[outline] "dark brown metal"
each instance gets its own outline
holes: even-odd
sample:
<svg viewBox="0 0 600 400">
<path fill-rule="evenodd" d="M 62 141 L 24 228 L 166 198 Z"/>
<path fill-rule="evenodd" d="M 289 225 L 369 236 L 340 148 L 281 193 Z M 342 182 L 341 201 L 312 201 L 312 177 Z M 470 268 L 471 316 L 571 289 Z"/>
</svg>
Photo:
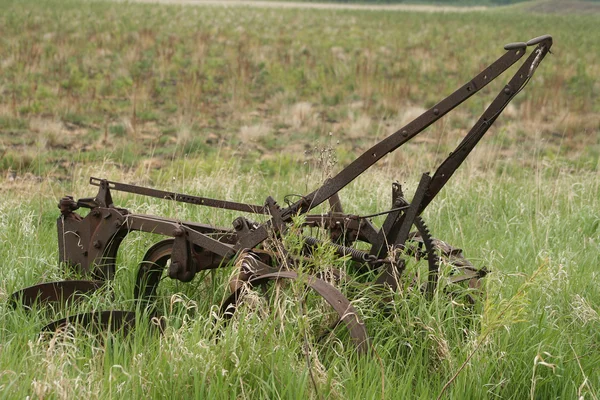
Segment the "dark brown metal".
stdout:
<svg viewBox="0 0 600 400">
<path fill-rule="evenodd" d="M 70 280 L 68 281 L 49 282 L 31 286 L 16 292 L 11 295 L 11 305 L 21 304 L 29 308 L 36 304 L 40 305 L 51 302 L 64 303 L 69 302 L 93 292 L 104 286 L 104 281 L 84 280 Z"/>
<path fill-rule="evenodd" d="M 542 38 L 539 46 L 533 51 L 524 64 L 520 67 L 501 93 L 500 92 L 497 96 L 458 146 L 438 168 L 433 177 L 427 193 L 420 207 L 421 213 L 439 192 L 485 134 L 508 104 L 523 88 L 529 81 L 536 67 L 549 51 L 552 44 L 552 39 L 548 36 L 543 36 L 534 40 Z"/>
<path fill-rule="evenodd" d="M 173 192 L 164 191 L 145 187 L 127 184 L 91 177 L 90 180 L 90 185 L 102 187 L 104 183 L 112 190 L 125 192 L 168 200 L 192 204 L 225 209 L 244 212 L 263 214 L 269 213 L 263 206 L 254 205 L 228 201 L 212 199 L 204 197 L 195 196 Z"/>
<path fill-rule="evenodd" d="M 369 149 L 332 178 L 327 180 L 321 187 L 290 206 L 281 215 L 288 222 L 297 213 L 306 213 L 338 192 L 386 155 L 401 146 L 487 85 L 523 57 L 525 50 L 521 48 L 511 49 L 467 83 L 414 120 L 393 134 L 384 139 Z M 474 138 L 483 136 L 487 130 L 514 96 L 527 82 L 552 45 L 552 38 L 547 35 L 533 40 L 539 44 L 511 81 L 510 91 L 506 98 L 498 97 L 486 111 L 480 120 L 459 147 L 460 153 L 456 156 L 450 155 L 448 162 L 444 162 L 434 177 L 433 187 L 423 203 L 420 212 L 427 206 L 447 181 L 452 174 L 472 149 L 467 143 L 478 142 Z M 267 238 L 272 222 L 267 222 L 253 232 L 239 239 L 236 249 L 251 248 L 256 246 Z M 522 74 L 523 69 L 529 71 L 526 75 Z M 454 169 L 450 165 L 457 165 Z"/>
<path fill-rule="evenodd" d="M 301 280 L 329 303 L 346 326 L 359 352 L 366 352 L 370 344 L 365 327 L 349 300 L 334 286 L 320 279 L 318 274 L 297 276 L 296 266 L 310 259 L 316 247 L 330 246 L 338 256 L 349 258 L 359 270 L 366 268 L 380 274 L 373 284 L 396 289 L 411 257 L 419 260 L 426 258 L 428 263 L 427 280 L 424 290 L 429 297 L 434 293 L 440 279 L 439 257 L 452 264 L 457 272 L 448 278 L 448 283 L 468 282 L 471 287 L 477 287 L 488 270 L 476 268 L 463 257 L 462 251 L 433 238 L 420 215 L 435 198 L 506 107 L 531 79 L 535 71 L 552 46 L 552 36 L 545 35 L 527 41 L 505 45 L 506 52 L 472 79 L 408 124 L 374 145 L 318 188 L 285 208 L 281 208 L 270 195 L 261 206 L 160 190 L 90 177 L 90 184 L 98 187 L 97 196 L 76 200 L 68 195 L 59 202 L 60 216 L 57 222 L 60 261 L 92 280 L 59 282 L 37 285 L 14 294 L 12 298 L 30 306 L 37 301 L 54 301 L 73 298 L 97 289 L 103 282 L 114 278 L 118 251 L 123 239 L 132 231 L 160 234 L 168 238 L 150 247 L 140 265 L 133 294 L 143 308 L 152 307 L 159 283 L 165 277 L 189 283 L 199 271 L 235 265 L 239 267 L 238 276 L 229 282 L 232 293 L 221 306 L 226 317 L 234 310 L 246 281 L 250 286 L 283 279 Z M 392 185 L 392 202 L 389 209 L 362 216 L 344 213 L 339 192 L 387 154 L 396 150 L 486 86 L 525 56 L 530 46 L 535 47 L 457 147 L 440 165 L 432 175 L 424 174 L 410 202 L 405 197 L 399 184 Z M 257 223 L 242 215 L 236 217 L 228 228 L 155 216 L 136 214 L 114 205 L 112 191 L 118 191 L 209 207 L 270 216 L 265 223 Z M 130 326 L 135 317 L 133 313 L 114 311 L 88 313 L 54 322 L 44 329 L 51 330 L 74 319 L 104 327 Z M 306 213 L 329 200 L 329 213 L 305 216 L 300 224 L 303 245 L 302 254 L 290 254 L 279 241 L 290 229 L 293 217 Z M 387 215 L 380 228 L 370 218 Z M 87 207 L 90 211 L 84 218 L 75 211 Z M 315 236 L 306 232 L 314 229 L 324 234 Z"/>
<path fill-rule="evenodd" d="M 506 50 L 525 49 L 527 47 L 527 43 L 521 42 L 516 42 L 514 43 L 510 43 L 505 45 L 504 48 Z"/>
</svg>

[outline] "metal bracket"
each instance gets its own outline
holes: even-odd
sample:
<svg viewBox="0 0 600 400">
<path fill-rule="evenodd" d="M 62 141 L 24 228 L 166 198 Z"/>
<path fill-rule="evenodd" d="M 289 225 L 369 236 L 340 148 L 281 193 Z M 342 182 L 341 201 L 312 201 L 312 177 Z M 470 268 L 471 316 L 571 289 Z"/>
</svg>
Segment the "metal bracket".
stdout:
<svg viewBox="0 0 600 400">
<path fill-rule="evenodd" d="M 188 282 L 192 280 L 196 273 L 196 265 L 194 260 L 191 256 L 190 242 L 189 242 L 186 230 L 183 226 L 177 228 L 173 231 L 174 241 L 171 256 L 171 263 L 168 272 L 170 278 L 179 280 L 183 282 Z"/>
</svg>

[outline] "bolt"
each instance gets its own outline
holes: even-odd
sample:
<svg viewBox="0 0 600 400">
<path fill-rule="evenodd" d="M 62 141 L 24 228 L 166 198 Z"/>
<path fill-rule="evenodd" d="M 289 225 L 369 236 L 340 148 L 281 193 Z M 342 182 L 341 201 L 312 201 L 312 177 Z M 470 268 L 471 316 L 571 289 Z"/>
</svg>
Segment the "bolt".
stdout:
<svg viewBox="0 0 600 400">
<path fill-rule="evenodd" d="M 434 115 L 437 115 L 435 116 L 439 115 L 439 109 L 435 108 L 433 111 Z"/>
<path fill-rule="evenodd" d="M 504 89 L 504 93 L 508 95 L 512 94 L 511 93 L 511 91 L 509 87 L 507 85 Z"/>
<path fill-rule="evenodd" d="M 174 229 L 172 233 L 172 235 L 176 237 L 180 237 L 184 235 L 185 231 L 181 228 L 179 227 L 175 229 Z"/>
<path fill-rule="evenodd" d="M 123 223 L 119 220 L 115 220 L 117 221 L 114 221 L 114 225 L 116 228 L 120 228 L 122 224 Z"/>
<path fill-rule="evenodd" d="M 101 241 L 97 240 L 96 239 L 93 243 L 93 247 L 97 249 L 98 249 L 102 247 L 102 245 Z"/>
<path fill-rule="evenodd" d="M 243 229 L 243 225 L 244 225 L 242 220 L 240 216 L 239 218 L 236 218 L 233 222 L 233 226 L 236 231 L 239 231 Z"/>
</svg>

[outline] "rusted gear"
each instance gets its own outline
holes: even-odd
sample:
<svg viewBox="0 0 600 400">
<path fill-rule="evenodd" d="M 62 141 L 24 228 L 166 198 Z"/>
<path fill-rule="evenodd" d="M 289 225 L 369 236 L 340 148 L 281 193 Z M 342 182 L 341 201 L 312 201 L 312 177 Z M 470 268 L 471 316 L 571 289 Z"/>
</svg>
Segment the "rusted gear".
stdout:
<svg viewBox="0 0 600 400">
<path fill-rule="evenodd" d="M 428 263 L 427 280 L 424 290 L 427 296 L 431 297 L 437 285 L 439 277 L 440 260 L 438 254 L 439 250 L 436 246 L 436 239 L 433 238 L 429 229 L 424 220 L 420 215 L 415 215 L 413 224 L 417 231 L 410 232 L 406 243 L 401 243 L 402 253 L 409 257 L 413 257 L 418 261 L 422 259 L 426 259 Z M 394 206 L 401 208 L 408 208 L 411 204 L 400 195 L 394 200 Z M 399 221 L 402 216 L 398 216 Z"/>
<path fill-rule="evenodd" d="M 477 268 L 465 257 L 462 249 L 453 246 L 439 239 L 433 237 L 428 227 L 421 216 L 415 218 L 414 226 L 418 229 L 410 233 L 409 242 L 404 250 L 406 254 L 413 257 L 418 260 L 425 258 L 428 263 L 428 273 L 427 282 L 422 288 L 428 297 L 431 297 L 436 289 L 440 276 L 440 271 L 441 263 L 447 264 L 452 267 L 452 274 L 448 279 L 448 283 L 455 284 L 467 281 L 470 289 L 478 289 L 481 284 L 481 280 L 489 271 L 485 268 Z M 410 242 L 414 243 L 411 247 Z"/>
<path fill-rule="evenodd" d="M 427 257 L 429 264 L 429 271 L 428 282 L 422 288 L 428 297 L 432 296 L 437 286 L 440 276 L 440 272 L 441 264 L 446 264 L 451 266 L 452 270 L 450 275 L 447 279 L 447 283 L 454 285 L 467 281 L 469 289 L 479 289 L 481 285 L 481 279 L 489 273 L 489 270 L 485 268 L 477 268 L 465 257 L 462 249 L 455 247 L 441 240 L 432 237 L 427 227 L 423 224 L 423 227 L 416 232 L 411 233 L 410 240 L 425 248 L 425 252 L 417 248 L 416 252 L 408 248 L 416 258 Z M 472 295 L 468 295 L 468 301 L 473 304 L 476 300 Z"/>
<path fill-rule="evenodd" d="M 431 236 L 431 233 L 421 216 L 417 216 L 415 219 L 415 224 L 417 231 L 412 234 L 410 239 L 415 242 L 421 242 L 425 249 L 425 254 L 428 264 L 428 275 L 425 290 L 427 296 L 432 296 L 438 282 L 439 276 L 440 261 L 435 243 L 435 239 Z M 421 256 L 417 253 L 413 254 L 417 259 Z"/>
</svg>

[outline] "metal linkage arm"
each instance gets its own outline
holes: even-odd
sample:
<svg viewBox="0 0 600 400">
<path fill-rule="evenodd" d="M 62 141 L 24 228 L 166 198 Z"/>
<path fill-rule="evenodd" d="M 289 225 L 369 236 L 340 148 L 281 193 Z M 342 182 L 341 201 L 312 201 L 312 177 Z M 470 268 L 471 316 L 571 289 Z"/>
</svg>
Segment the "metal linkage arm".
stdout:
<svg viewBox="0 0 600 400">
<path fill-rule="evenodd" d="M 319 188 L 282 211 L 281 216 L 284 221 L 289 221 L 295 214 L 307 212 L 333 196 L 386 155 L 395 150 L 486 86 L 524 56 L 526 46 L 540 44 L 506 87 L 503 98 L 495 100 L 482 117 L 482 124 L 472 130 L 459 146 L 457 156 L 451 156 L 440 167 L 433 178 L 427 194 L 424 197 L 417 215 L 426 207 L 444 185 L 451 174 L 460 164 L 495 120 L 506 105 L 526 83 L 539 63 L 550 49 L 552 42 L 551 36 L 547 35 L 530 40 L 526 43 L 516 43 L 505 46 L 507 52 L 467 83 L 405 126 L 376 144 L 326 182 Z M 237 249 L 254 247 L 266 239 L 271 222 L 269 221 L 248 234 L 241 236 L 237 245 Z"/>
<path fill-rule="evenodd" d="M 470 81 L 405 126 L 373 146 L 332 178 L 326 181 L 324 185 L 299 201 L 293 204 L 284 212 L 284 216 L 291 216 L 301 210 L 305 212 L 317 206 L 339 191 L 368 169 L 387 154 L 393 151 L 420 133 L 425 129 L 486 86 L 520 59 L 524 54 L 523 49 L 509 50 Z"/>
<path fill-rule="evenodd" d="M 171 192 L 133 185 L 110 181 L 92 177 L 89 184 L 96 186 L 101 186 L 104 181 L 111 190 L 126 192 L 141 195 L 186 203 L 211 207 L 258 214 L 269 214 L 269 210 L 262 206 L 214 199 Z"/>
<path fill-rule="evenodd" d="M 419 215 L 440 191 L 485 134 L 497 118 L 515 96 L 524 88 L 531 78 L 536 68 L 550 50 L 552 44 L 552 40 L 551 36 L 548 35 L 533 39 L 528 42 L 540 43 L 537 47 L 529 56 L 522 66 L 517 71 L 509 82 L 497 96 L 453 152 L 449 156 L 438 168 L 433 177 L 426 194 L 421 203 L 419 210 Z M 528 45 L 523 42 L 522 46 Z M 506 46 L 514 46 L 515 44 Z"/>
</svg>

